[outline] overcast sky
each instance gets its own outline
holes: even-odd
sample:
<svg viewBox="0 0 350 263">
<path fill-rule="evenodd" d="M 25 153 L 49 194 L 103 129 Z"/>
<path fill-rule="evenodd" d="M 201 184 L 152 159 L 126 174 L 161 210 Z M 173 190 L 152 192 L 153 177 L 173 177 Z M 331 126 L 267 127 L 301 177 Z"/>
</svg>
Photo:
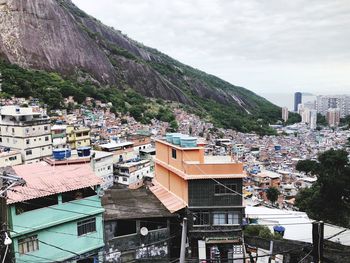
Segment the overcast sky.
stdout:
<svg viewBox="0 0 350 263">
<path fill-rule="evenodd" d="M 344 0 L 203 0 L 72 0 L 76 5 L 108 25 L 120 30 L 131 38 L 162 51 L 184 63 L 218 76 L 236 85 L 243 86 L 259 94 L 274 93 L 291 93 L 298 91 L 310 92 L 319 94 L 350 93 L 350 1 Z"/>
</svg>

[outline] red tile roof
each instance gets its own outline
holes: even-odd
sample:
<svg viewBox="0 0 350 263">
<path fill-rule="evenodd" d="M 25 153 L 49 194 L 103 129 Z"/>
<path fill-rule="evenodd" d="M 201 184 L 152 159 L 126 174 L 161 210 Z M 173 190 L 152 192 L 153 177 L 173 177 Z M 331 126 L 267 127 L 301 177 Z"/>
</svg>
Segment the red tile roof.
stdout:
<svg viewBox="0 0 350 263">
<path fill-rule="evenodd" d="M 150 189 L 152 192 L 162 203 L 171 213 L 173 213 L 187 206 L 186 202 L 181 199 L 174 194 L 169 191 L 154 179 L 152 181 L 154 185 Z"/>
<path fill-rule="evenodd" d="M 12 168 L 18 176 L 23 178 L 26 182 L 26 186 L 17 186 L 11 189 L 16 191 L 8 191 L 8 196 L 7 203 L 10 204 L 47 196 L 54 194 L 75 190 L 98 185 L 101 183 L 101 179 L 94 174 L 89 164 L 82 164 L 59 166 L 51 166 L 44 162 L 34 164 L 22 165 L 12 167 Z"/>
</svg>

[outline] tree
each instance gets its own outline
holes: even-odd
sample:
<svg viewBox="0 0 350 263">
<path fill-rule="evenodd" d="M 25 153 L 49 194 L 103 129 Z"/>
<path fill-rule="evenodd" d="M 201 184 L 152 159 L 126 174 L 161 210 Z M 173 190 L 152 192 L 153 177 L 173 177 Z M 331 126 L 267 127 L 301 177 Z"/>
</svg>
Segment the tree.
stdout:
<svg viewBox="0 0 350 263">
<path fill-rule="evenodd" d="M 174 120 L 170 122 L 170 128 L 172 132 L 176 132 L 177 131 L 179 126 L 178 125 L 177 121 L 175 120 Z"/>
<path fill-rule="evenodd" d="M 266 195 L 269 201 L 273 204 L 277 201 L 279 194 L 280 196 L 280 192 L 277 188 L 273 187 L 269 187 L 266 192 Z"/>
<path fill-rule="evenodd" d="M 341 150 L 334 150 L 332 149 L 319 155 L 318 160 L 315 166 L 314 171 L 317 177 L 317 180 L 311 188 L 302 190 L 297 195 L 295 204 L 301 211 L 305 211 L 311 218 L 328 222 L 346 227 L 350 227 L 350 164 L 347 151 Z"/>
<path fill-rule="evenodd" d="M 314 174 L 317 168 L 317 162 L 312 160 L 299 160 L 296 166 L 296 170 L 301 172 L 305 172 L 307 174 L 309 173 Z"/>
</svg>

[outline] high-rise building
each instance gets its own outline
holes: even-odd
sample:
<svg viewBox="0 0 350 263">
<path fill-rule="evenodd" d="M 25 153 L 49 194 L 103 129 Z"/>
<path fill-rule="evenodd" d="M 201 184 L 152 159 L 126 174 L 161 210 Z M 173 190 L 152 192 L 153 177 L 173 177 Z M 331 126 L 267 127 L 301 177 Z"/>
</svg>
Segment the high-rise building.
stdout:
<svg viewBox="0 0 350 263">
<path fill-rule="evenodd" d="M 3 106 L 0 110 L 1 119 L 0 122 L 0 146 L 7 147 L 21 151 L 23 161 L 27 164 L 37 162 L 48 156 L 52 156 L 52 144 L 50 126 L 50 120 L 39 107 Z"/>
<path fill-rule="evenodd" d="M 302 93 L 300 92 L 296 92 L 294 95 L 294 112 L 298 112 L 298 105 L 302 103 Z"/>
<path fill-rule="evenodd" d="M 299 107 L 299 114 L 300 114 L 302 119 L 301 122 L 304 123 L 309 124 L 310 122 L 310 109 L 302 106 L 303 107 Z"/>
<path fill-rule="evenodd" d="M 310 113 L 310 121 L 309 126 L 310 124 L 310 129 L 315 130 L 317 126 L 317 111 L 315 110 L 311 110 Z"/>
<path fill-rule="evenodd" d="M 343 118 L 348 115 L 350 115 L 350 96 L 346 95 L 335 95 L 329 96 L 319 95 L 321 96 L 317 96 L 317 100 L 316 105 L 317 112 L 325 116 L 326 116 L 328 110 L 338 108 L 340 112 L 340 117 Z"/>
<path fill-rule="evenodd" d="M 287 122 L 289 115 L 289 111 L 287 107 L 282 107 L 282 118 L 284 122 Z"/>
<path fill-rule="evenodd" d="M 329 126 L 331 127 L 335 127 L 339 125 L 340 121 L 340 109 L 338 108 L 332 108 L 327 111 L 326 118 Z"/>
</svg>

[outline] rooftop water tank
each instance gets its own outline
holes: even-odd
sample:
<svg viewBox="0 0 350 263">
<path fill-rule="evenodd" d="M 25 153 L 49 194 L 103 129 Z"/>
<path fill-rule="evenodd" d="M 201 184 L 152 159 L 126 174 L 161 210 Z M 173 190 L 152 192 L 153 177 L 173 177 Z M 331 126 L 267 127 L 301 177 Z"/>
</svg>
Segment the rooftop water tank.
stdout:
<svg viewBox="0 0 350 263">
<path fill-rule="evenodd" d="M 281 145 L 276 145 L 274 146 L 275 150 L 276 151 L 280 151 L 281 149 Z"/>
<path fill-rule="evenodd" d="M 180 141 L 181 137 L 184 137 L 182 136 L 184 135 L 180 134 L 176 133 L 178 134 L 173 134 L 172 139 L 172 143 L 176 145 L 180 145 Z"/>
<path fill-rule="evenodd" d="M 282 236 L 283 238 L 285 231 L 285 227 L 278 225 L 277 225 L 273 227 L 274 232 Z"/>
<path fill-rule="evenodd" d="M 89 157 L 91 154 L 91 147 L 79 147 L 77 150 L 78 156 L 81 157 Z"/>
<path fill-rule="evenodd" d="M 172 139 L 173 133 L 167 133 L 166 136 L 166 140 L 168 143 L 172 143 Z"/>
<path fill-rule="evenodd" d="M 53 152 L 53 156 L 55 160 L 61 160 L 71 157 L 71 150 L 67 149 L 54 149 Z"/>
<path fill-rule="evenodd" d="M 192 147 L 197 147 L 197 138 L 195 137 L 189 137 L 185 136 L 180 138 L 180 143 L 181 147 L 189 148 Z"/>
</svg>

